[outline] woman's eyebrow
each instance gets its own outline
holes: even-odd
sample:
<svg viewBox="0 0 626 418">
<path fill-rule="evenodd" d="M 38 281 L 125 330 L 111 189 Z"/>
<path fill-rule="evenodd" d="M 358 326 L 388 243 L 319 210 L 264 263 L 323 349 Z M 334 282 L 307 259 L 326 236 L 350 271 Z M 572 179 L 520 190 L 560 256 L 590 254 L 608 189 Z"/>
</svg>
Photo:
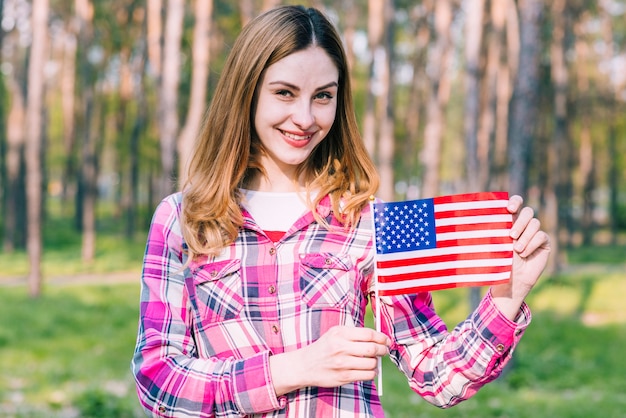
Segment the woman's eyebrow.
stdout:
<svg viewBox="0 0 626 418">
<path fill-rule="evenodd" d="M 278 81 L 269 82 L 268 84 L 271 85 L 282 85 L 296 91 L 300 91 L 299 87 L 291 83 L 283 81 L 278 80 Z M 333 87 L 338 87 L 338 83 L 334 81 L 333 81 L 317 88 L 316 87 L 316 91 L 327 89 Z"/>
</svg>

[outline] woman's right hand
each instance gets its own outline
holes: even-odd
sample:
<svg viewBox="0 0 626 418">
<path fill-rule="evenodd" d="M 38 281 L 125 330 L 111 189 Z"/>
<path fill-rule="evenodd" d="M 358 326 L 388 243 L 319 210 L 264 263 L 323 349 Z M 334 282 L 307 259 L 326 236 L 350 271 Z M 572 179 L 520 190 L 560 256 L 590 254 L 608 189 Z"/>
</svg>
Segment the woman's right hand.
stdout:
<svg viewBox="0 0 626 418">
<path fill-rule="evenodd" d="M 297 389 L 310 386 L 327 387 L 335 387 L 357 381 L 373 380 L 377 374 L 378 358 L 388 354 L 391 341 L 386 335 L 369 328 L 346 326 L 336 326 L 331 328 L 315 342 L 308 346 L 296 351 L 270 356 L 270 369 L 276 393 L 279 396 Z"/>
</svg>

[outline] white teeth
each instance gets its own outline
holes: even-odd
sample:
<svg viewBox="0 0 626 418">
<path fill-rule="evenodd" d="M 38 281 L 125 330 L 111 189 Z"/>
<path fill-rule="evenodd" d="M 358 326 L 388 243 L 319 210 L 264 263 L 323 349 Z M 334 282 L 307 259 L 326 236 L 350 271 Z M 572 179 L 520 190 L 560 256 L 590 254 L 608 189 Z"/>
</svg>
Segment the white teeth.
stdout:
<svg viewBox="0 0 626 418">
<path fill-rule="evenodd" d="M 295 140 L 305 140 L 311 138 L 311 135 L 301 136 L 302 135 L 297 135 L 283 131 L 283 134 L 289 138 Z"/>
</svg>

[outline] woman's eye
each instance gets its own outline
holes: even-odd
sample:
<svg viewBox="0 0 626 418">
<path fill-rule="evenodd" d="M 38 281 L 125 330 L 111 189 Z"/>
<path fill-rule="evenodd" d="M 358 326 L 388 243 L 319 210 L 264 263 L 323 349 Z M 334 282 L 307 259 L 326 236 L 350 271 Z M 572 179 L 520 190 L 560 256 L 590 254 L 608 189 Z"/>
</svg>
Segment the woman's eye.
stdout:
<svg viewBox="0 0 626 418">
<path fill-rule="evenodd" d="M 320 100 L 329 100 L 333 98 L 332 94 L 331 94 L 327 92 L 319 92 L 315 97 L 315 99 Z"/>
<path fill-rule="evenodd" d="M 279 90 L 275 92 L 277 93 L 276 94 L 280 96 L 288 97 L 292 95 L 290 91 L 288 90 Z"/>
</svg>

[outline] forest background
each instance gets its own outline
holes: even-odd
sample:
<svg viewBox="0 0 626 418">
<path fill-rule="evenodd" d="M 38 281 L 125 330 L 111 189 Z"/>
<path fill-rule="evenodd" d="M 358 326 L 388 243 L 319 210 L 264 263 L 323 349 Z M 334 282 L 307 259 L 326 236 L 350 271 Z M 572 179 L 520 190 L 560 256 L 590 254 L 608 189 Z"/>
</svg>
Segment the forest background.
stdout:
<svg viewBox="0 0 626 418">
<path fill-rule="evenodd" d="M 299 3 L 324 9 L 340 29 L 349 56 L 356 106 L 365 144 L 377 164 L 382 181 L 379 196 L 386 200 L 410 199 L 452 193 L 501 189 L 524 196 L 553 238 L 554 253 L 546 275 L 557 277 L 572 268 L 572 254 L 586 254 L 577 260 L 595 263 L 612 253 L 611 262 L 624 262 L 626 251 L 626 1 L 611 0 L 366 0 L 281 2 L 268 0 L 96 0 L 0 0 L 0 232 L 2 239 L 0 283 L 24 286 L 29 298 L 41 298 L 46 284 L 84 274 L 101 277 L 130 272 L 135 278 L 141 262 L 142 246 L 153 209 L 163 196 L 177 189 L 185 177 L 184 165 L 227 54 L 242 25 L 259 12 L 278 4 Z"/>
</svg>

